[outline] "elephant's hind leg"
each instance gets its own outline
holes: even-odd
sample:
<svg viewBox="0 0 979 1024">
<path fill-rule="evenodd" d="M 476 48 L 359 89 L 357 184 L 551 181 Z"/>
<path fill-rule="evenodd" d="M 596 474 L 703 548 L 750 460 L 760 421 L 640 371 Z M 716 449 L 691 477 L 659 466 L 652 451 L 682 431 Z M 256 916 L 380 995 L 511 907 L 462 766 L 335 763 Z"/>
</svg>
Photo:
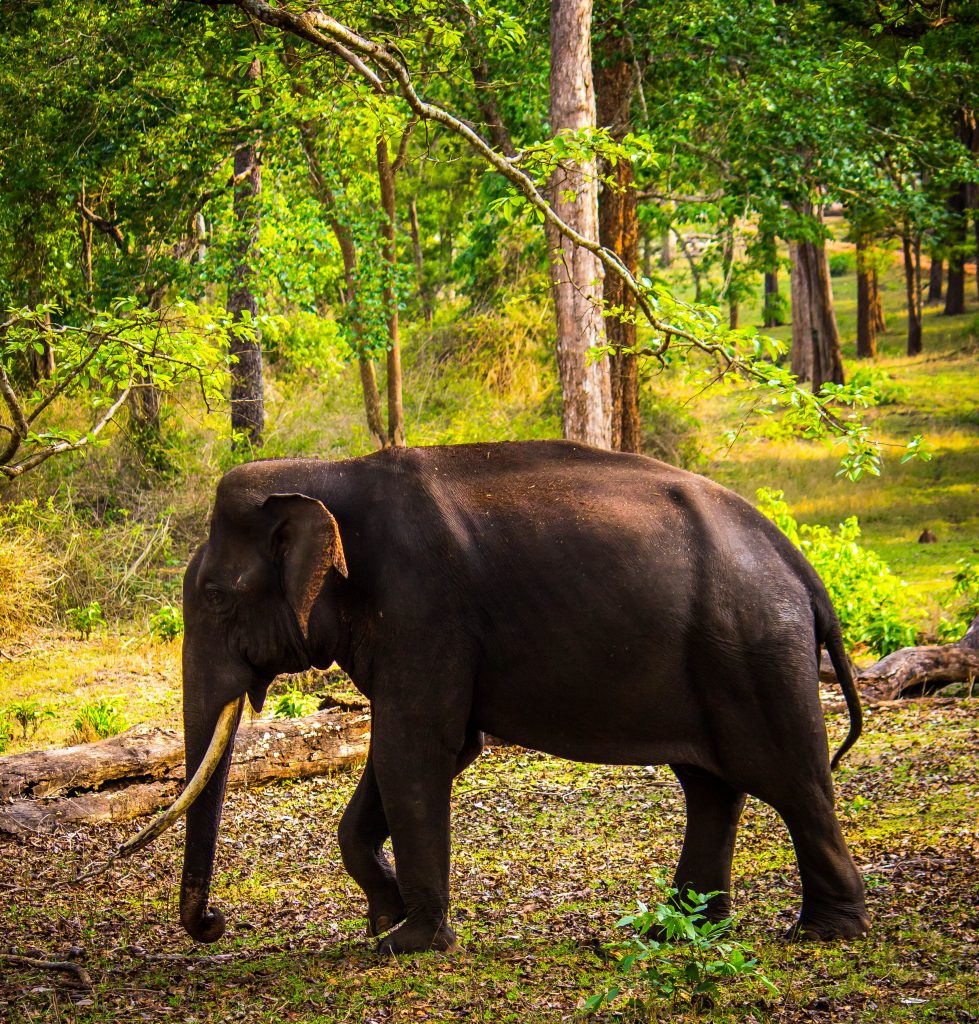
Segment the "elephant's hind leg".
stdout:
<svg viewBox="0 0 979 1024">
<path fill-rule="evenodd" d="M 774 804 L 789 829 L 798 859 L 803 891 L 802 909 L 797 923 L 789 933 L 789 937 L 824 939 L 851 938 L 865 934 L 870 929 L 870 920 L 866 910 L 863 883 L 846 845 L 833 805 L 833 794 L 827 767 L 824 785 L 797 794 L 793 799 Z"/>
<path fill-rule="evenodd" d="M 683 789 L 686 801 L 687 817 L 684 841 L 673 884 L 680 894 L 694 892 L 699 894 L 718 893 L 711 901 L 708 913 L 710 920 L 721 920 L 730 915 L 731 870 L 737 828 L 745 800 L 745 794 L 733 788 L 716 776 L 702 769 L 686 765 L 670 765 Z"/>
</svg>

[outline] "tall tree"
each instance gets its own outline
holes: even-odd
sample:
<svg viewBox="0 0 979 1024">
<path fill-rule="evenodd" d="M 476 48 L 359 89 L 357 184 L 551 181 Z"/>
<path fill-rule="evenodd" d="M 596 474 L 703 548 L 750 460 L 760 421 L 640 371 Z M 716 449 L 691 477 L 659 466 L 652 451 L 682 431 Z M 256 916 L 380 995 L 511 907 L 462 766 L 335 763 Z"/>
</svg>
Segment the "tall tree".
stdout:
<svg viewBox="0 0 979 1024">
<path fill-rule="evenodd" d="M 255 127 L 246 120 L 234 151 L 234 190 L 233 213 L 235 235 L 232 280 L 229 286 L 227 309 L 238 329 L 232 329 L 231 358 L 231 426 L 235 435 L 254 447 L 261 446 L 264 427 L 264 383 L 262 354 L 258 324 L 258 301 L 256 291 L 255 271 L 261 222 L 261 162 L 259 141 Z M 240 91 L 251 101 L 239 104 L 244 111 L 252 109 L 251 96 L 257 99 L 261 72 L 260 60 L 255 56 L 244 71 L 244 88 Z"/>
<path fill-rule="evenodd" d="M 612 445 L 612 399 L 608 358 L 589 359 L 589 351 L 604 343 L 602 296 L 603 267 L 595 253 L 576 244 L 549 222 L 547 228 L 557 333 L 557 358 L 563 393 L 563 431 L 566 438 L 608 448 Z M 550 122 L 553 133 L 585 131 L 596 126 L 596 111 L 592 72 L 591 35 L 592 0 L 551 0 Z M 598 238 L 598 178 L 594 155 L 562 160 L 558 149 L 559 162 L 550 180 L 551 206 L 570 228 L 589 239 Z"/>
<path fill-rule="evenodd" d="M 610 356 L 610 379 L 612 403 L 611 446 L 618 451 L 637 452 L 641 451 L 641 428 L 638 395 L 638 357 L 635 351 L 636 342 L 635 299 L 618 278 L 610 275 L 604 280 L 605 326 L 608 344 L 613 350 Z M 620 142 L 631 129 L 631 105 L 637 82 L 636 67 L 623 16 L 628 0 L 604 20 L 596 41 L 594 77 L 598 126 L 608 129 L 613 140 Z M 638 221 L 635 176 L 631 161 L 620 157 L 613 162 L 602 160 L 603 185 L 599 198 L 599 236 L 602 244 L 616 252 L 633 275 L 638 273 Z M 664 235 L 665 244 L 671 234 L 668 228 Z"/>
<path fill-rule="evenodd" d="M 843 367 L 826 251 L 823 238 L 810 238 L 790 243 L 792 316 L 792 370 L 800 380 L 811 382 L 814 391 L 818 391 L 825 382 L 844 384 Z"/>
</svg>

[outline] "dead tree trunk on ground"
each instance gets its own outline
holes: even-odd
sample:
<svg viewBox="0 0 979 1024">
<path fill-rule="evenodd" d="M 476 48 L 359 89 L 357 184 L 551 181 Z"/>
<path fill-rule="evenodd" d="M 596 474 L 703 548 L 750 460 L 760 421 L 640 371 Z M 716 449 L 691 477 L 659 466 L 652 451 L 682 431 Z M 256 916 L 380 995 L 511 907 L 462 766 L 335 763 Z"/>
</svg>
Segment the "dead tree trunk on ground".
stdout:
<svg viewBox="0 0 979 1024">
<path fill-rule="evenodd" d="M 109 740 L 62 749 L 27 753 L 0 758 L 0 833 L 51 832 L 63 825 L 90 822 L 117 822 L 152 813 L 171 802 L 182 788 L 185 773 L 183 736 L 175 730 L 136 729 Z M 228 787 L 242 788 L 282 779 L 311 777 L 362 760 L 368 752 L 371 718 L 364 711 L 344 712 L 333 709 L 298 719 L 259 720 L 242 726 L 237 733 Z"/>
<path fill-rule="evenodd" d="M 858 681 L 862 687 L 871 687 L 880 693 L 880 699 L 890 700 L 909 695 L 921 695 L 954 683 L 965 682 L 972 688 L 979 677 L 979 617 L 978 615 L 963 638 L 955 644 L 933 645 L 901 649 L 885 657 L 872 666 L 860 672 Z"/>
<path fill-rule="evenodd" d="M 979 678 L 979 616 L 977 616 L 963 638 L 958 643 L 904 648 L 886 656 L 874 664 L 856 673 L 856 680 L 864 696 L 876 701 L 889 701 L 932 693 L 948 685 L 958 683 L 966 684 L 970 692 L 979 693 L 976 682 Z M 824 682 L 836 682 L 835 673 L 825 659 L 819 671 Z"/>
</svg>

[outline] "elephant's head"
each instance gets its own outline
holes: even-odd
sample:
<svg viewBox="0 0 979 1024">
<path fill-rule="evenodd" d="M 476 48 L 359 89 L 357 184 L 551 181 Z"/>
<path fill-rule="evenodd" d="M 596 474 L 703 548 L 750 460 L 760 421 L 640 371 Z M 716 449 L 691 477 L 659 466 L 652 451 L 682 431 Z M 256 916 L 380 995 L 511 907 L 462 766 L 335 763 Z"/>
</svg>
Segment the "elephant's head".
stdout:
<svg viewBox="0 0 979 1024">
<path fill-rule="evenodd" d="M 188 812 L 180 907 L 181 924 L 196 941 L 215 942 L 224 932 L 224 917 L 218 909 L 208 910 L 208 894 L 233 740 L 246 695 L 256 710 L 261 708 L 269 684 L 278 673 L 304 670 L 311 665 L 310 620 L 319 597 L 328 604 L 326 581 L 332 570 L 347 574 L 338 528 L 333 516 L 319 500 L 300 494 L 271 494 L 249 485 L 250 475 L 236 470 L 220 484 L 209 536 L 193 558 L 184 577 L 183 708 L 187 775 L 213 772 Z M 319 657 L 331 641 L 318 627 L 316 649 Z M 219 722 L 226 723 L 224 746 L 217 734 Z"/>
</svg>

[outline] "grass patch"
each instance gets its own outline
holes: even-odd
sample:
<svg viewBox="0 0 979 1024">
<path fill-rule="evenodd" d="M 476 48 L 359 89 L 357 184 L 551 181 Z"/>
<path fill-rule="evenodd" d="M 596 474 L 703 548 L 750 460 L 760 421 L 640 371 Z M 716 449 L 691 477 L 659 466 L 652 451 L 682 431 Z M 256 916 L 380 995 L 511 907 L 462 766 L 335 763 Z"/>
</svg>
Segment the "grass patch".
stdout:
<svg viewBox="0 0 979 1024">
<path fill-rule="evenodd" d="M 214 896 L 229 916 L 229 932 L 216 947 L 194 947 L 176 923 L 181 835 L 166 834 L 140 859 L 85 890 L 57 891 L 56 884 L 107 853 L 132 827 L 84 828 L 58 838 L 29 837 L 3 845 L 0 886 L 27 886 L 29 897 L 15 891 L 0 907 L 7 948 L 58 958 L 77 948 L 96 984 L 90 995 L 72 989 L 63 977 L 16 968 L 0 974 L 0 1016 L 14 1024 L 51 1019 L 83 1024 L 147 1021 L 302 1022 L 456 1020 L 524 1022 L 580 1021 L 584 999 L 614 983 L 619 973 L 596 951 L 615 938 L 617 917 L 656 892 L 655 879 L 672 871 L 683 834 L 683 797 L 668 770 L 578 765 L 515 748 L 488 751 L 457 783 L 454 795 L 453 921 L 467 949 L 455 958 L 430 953 L 393 961 L 377 959 L 363 934 L 365 902 L 341 865 L 334 832 L 357 778 L 354 772 L 231 795 L 219 844 Z M 754 985 L 722 986 L 714 1006 L 697 1018 L 709 1021 L 973 1021 L 979 992 L 974 972 L 979 874 L 974 815 L 979 795 L 974 769 L 979 700 L 921 702 L 871 710 L 865 735 L 838 776 L 838 804 L 849 843 L 868 880 L 874 931 L 867 939 L 837 944 L 786 944 L 780 937 L 799 909 L 798 879 L 786 830 L 772 810 L 750 801 L 741 830 L 735 864 L 736 940 L 753 948 L 778 992 Z M 625 1005 L 588 1018 L 599 1024 L 632 1020 Z M 694 1019 L 682 1010 L 668 1020 Z"/>
</svg>

